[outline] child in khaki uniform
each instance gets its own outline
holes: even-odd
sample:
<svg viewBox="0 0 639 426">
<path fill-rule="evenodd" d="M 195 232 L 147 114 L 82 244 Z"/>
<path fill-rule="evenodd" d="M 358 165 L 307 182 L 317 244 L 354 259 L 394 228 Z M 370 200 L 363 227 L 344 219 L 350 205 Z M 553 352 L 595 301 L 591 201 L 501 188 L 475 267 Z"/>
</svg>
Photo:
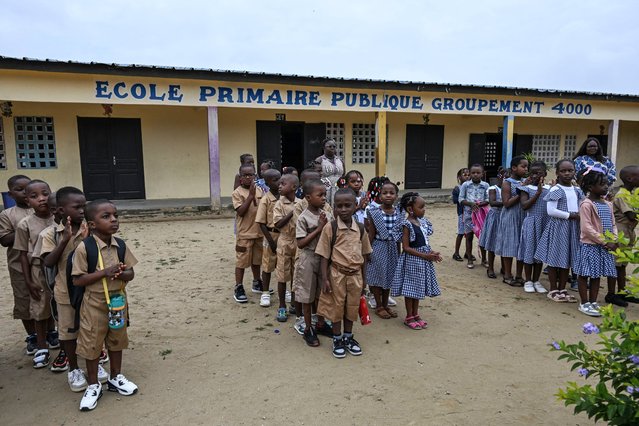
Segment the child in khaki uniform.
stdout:
<svg viewBox="0 0 639 426">
<path fill-rule="evenodd" d="M 613 204 L 613 211 L 618 233 L 623 233 L 625 238 L 629 240 L 629 247 L 634 246 L 636 238 L 635 231 L 638 222 L 636 212 L 621 198 L 616 195 Z M 605 297 L 605 301 L 623 307 L 627 306 L 628 302 L 639 303 L 639 298 L 625 294 L 626 280 L 626 269 L 627 263 L 622 263 L 616 262 L 617 277 L 616 281 L 608 278 L 608 292 Z M 624 190 L 631 194 L 639 185 L 639 166 L 627 166 L 621 170 L 619 176 L 624 185 L 618 189 L 620 191 Z M 619 288 L 616 294 L 615 287 Z"/>
<path fill-rule="evenodd" d="M 96 200 L 86 205 L 86 220 L 92 235 L 79 244 L 74 253 L 72 270 L 73 286 L 85 287 L 80 313 L 80 327 L 77 343 L 77 353 L 86 360 L 88 386 L 80 403 L 80 411 L 93 410 L 102 394 L 102 386 L 98 380 L 99 357 L 104 343 L 107 347 L 110 359 L 110 376 L 107 382 L 108 390 L 126 396 L 135 394 L 139 388 L 121 373 L 122 351 L 128 347 L 127 323 L 125 311 L 121 311 L 121 321 L 117 326 L 113 325 L 108 300 L 112 300 L 117 296 L 123 297 L 125 309 L 127 308 L 125 287 L 134 277 L 133 267 L 137 264 L 137 260 L 126 246 L 122 263 L 119 258 L 118 249 L 123 242 L 112 237 L 119 229 L 117 209 L 109 200 Z M 95 272 L 89 271 L 86 243 L 93 238 L 97 246 L 98 258 Z"/>
<path fill-rule="evenodd" d="M 356 208 L 356 197 L 354 192 L 347 188 L 342 188 L 335 193 L 334 202 L 334 210 L 337 217 L 336 224 L 336 233 L 333 246 L 333 225 L 324 226 L 315 252 L 322 257 L 320 271 L 321 271 L 322 289 L 318 306 L 318 314 L 323 316 L 332 322 L 333 332 L 333 355 L 337 358 L 344 358 L 347 351 L 353 355 L 361 355 L 362 350 L 359 344 L 353 337 L 352 328 L 354 322 L 358 320 L 360 298 L 363 293 L 365 278 L 365 262 L 372 251 L 369 239 L 365 231 L 353 218 Z M 344 323 L 344 333 L 342 337 L 342 319 Z"/>
<path fill-rule="evenodd" d="M 239 303 L 247 303 L 248 301 L 243 285 L 244 271 L 247 267 L 251 267 L 253 275 L 253 292 L 262 293 L 262 284 L 260 278 L 260 266 L 262 259 L 262 236 L 259 225 L 256 221 L 257 207 L 263 195 L 263 191 L 255 185 L 255 170 L 254 166 L 247 164 L 240 167 L 240 186 L 233 191 L 232 196 L 233 206 L 236 212 L 236 264 L 235 273 L 236 283 L 234 289 L 234 300 Z"/>
<path fill-rule="evenodd" d="M 275 270 L 277 259 L 277 241 L 280 233 L 279 229 L 275 228 L 275 223 L 273 219 L 273 210 L 279 197 L 279 182 L 281 175 L 276 169 L 267 169 L 264 174 L 265 184 L 269 187 L 269 191 L 262 198 L 259 203 L 255 220 L 259 225 L 264 238 L 263 243 L 262 268 L 262 294 L 260 300 L 260 306 L 265 307 L 270 307 L 270 296 L 271 292 L 270 287 L 271 273 Z"/>
<path fill-rule="evenodd" d="M 278 281 L 278 289 L 279 307 L 277 315 L 277 320 L 281 322 L 287 321 L 288 317 L 286 306 L 286 282 L 292 281 L 293 275 L 294 260 L 296 255 L 295 232 L 295 223 L 293 217 L 296 201 L 295 192 L 299 184 L 298 178 L 292 174 L 286 174 L 280 180 L 279 190 L 280 196 L 274 208 L 274 215 L 275 227 L 280 230 L 280 235 L 277 250 L 277 256 L 276 277 Z"/>
<path fill-rule="evenodd" d="M 53 223 L 53 218 L 47 202 L 51 191 L 48 184 L 40 180 L 32 180 L 25 189 L 30 207 L 34 209 L 34 213 L 22 219 L 19 223 L 15 233 L 14 250 L 20 251 L 20 262 L 24 279 L 30 295 L 30 316 L 34 321 L 36 332 L 37 350 L 33 358 L 33 367 L 38 369 L 48 366 L 50 359 L 48 345 L 46 338 L 49 320 L 51 316 L 50 304 L 51 294 L 44 278 L 39 252 L 33 257 L 34 249 L 40 233 Z"/>
<path fill-rule="evenodd" d="M 67 260 L 69 255 L 88 235 L 88 230 L 84 221 L 84 214 L 86 203 L 85 196 L 80 189 L 72 187 L 62 187 L 56 193 L 56 201 L 58 212 L 62 218 L 61 222 L 55 228 L 54 232 L 43 234 L 42 246 L 40 256 L 44 265 L 51 268 L 56 267 L 57 271 L 53 292 L 53 296 L 56 302 L 58 315 L 57 319 L 60 342 L 62 349 L 52 364 L 51 370 L 59 372 L 69 370 L 67 376 L 69 387 L 74 392 L 84 391 L 88 385 L 83 372 L 78 365 L 76 351 L 76 347 L 78 332 L 75 325 L 75 310 L 72 306 L 70 301 L 67 284 Z M 104 382 L 108 377 L 105 371 L 100 367 L 97 372 L 100 380 Z"/>
<path fill-rule="evenodd" d="M 34 211 L 28 205 L 25 189 L 31 179 L 23 175 L 16 175 L 8 179 L 9 195 L 16 201 L 16 206 L 5 209 L 0 213 L 0 243 L 3 247 L 7 247 L 7 262 L 14 300 L 13 318 L 21 320 L 27 334 L 26 343 L 27 341 L 26 355 L 34 355 L 37 349 L 35 325 L 30 315 L 30 295 L 23 276 L 18 251 L 13 248 L 16 228 L 19 222 Z"/>
</svg>

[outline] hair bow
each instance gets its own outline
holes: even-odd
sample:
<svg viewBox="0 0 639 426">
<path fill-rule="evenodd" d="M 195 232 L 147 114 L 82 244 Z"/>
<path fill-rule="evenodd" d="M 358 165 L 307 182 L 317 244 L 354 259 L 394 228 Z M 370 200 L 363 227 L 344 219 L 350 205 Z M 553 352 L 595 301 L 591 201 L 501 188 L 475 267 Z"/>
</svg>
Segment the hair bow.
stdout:
<svg viewBox="0 0 639 426">
<path fill-rule="evenodd" d="M 587 170 L 583 173 L 583 177 L 584 176 L 591 172 L 591 171 L 601 173 L 605 175 L 606 173 L 603 169 L 599 163 L 598 163 L 591 166 L 587 166 L 586 169 Z"/>
</svg>

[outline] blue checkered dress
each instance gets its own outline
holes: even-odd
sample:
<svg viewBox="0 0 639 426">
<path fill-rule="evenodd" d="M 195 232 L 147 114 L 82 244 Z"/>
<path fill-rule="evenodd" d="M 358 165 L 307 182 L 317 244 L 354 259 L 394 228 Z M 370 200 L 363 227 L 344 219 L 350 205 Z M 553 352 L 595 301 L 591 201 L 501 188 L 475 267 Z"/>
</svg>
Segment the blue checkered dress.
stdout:
<svg viewBox="0 0 639 426">
<path fill-rule="evenodd" d="M 580 276 L 598 278 L 602 276 L 611 277 L 617 277 L 614 257 L 604 246 L 595 244 L 580 243 L 580 250 L 574 272 Z M 593 201 L 601 221 L 604 231 L 613 231 L 612 212 L 610 206 L 604 202 Z"/>
<path fill-rule="evenodd" d="M 517 257 L 523 219 L 523 212 L 519 203 L 508 208 L 504 206 L 501 211 L 498 237 L 495 249 L 495 254 L 504 257 Z M 521 181 L 510 178 L 505 179 L 510 183 L 511 187 L 510 195 L 512 197 L 517 195 L 517 191 L 521 183 Z"/>
<path fill-rule="evenodd" d="M 529 209 L 525 211 L 525 217 L 523 221 L 517 259 L 527 264 L 540 263 L 535 257 L 536 248 L 542 236 L 549 219 L 547 212 L 547 201 L 544 200 L 549 191 L 549 186 L 544 186 L 542 192 L 536 202 Z M 537 186 L 527 185 L 519 188 L 519 192 L 526 192 L 531 199 L 537 192 Z"/>
<path fill-rule="evenodd" d="M 432 262 L 426 260 L 403 252 L 400 256 L 394 275 L 391 290 L 391 296 L 402 296 L 415 299 L 422 299 L 426 297 L 432 297 L 439 296 L 441 293 Z M 432 224 L 424 218 L 419 219 L 420 226 L 413 225 L 406 219 L 399 222 L 395 229 L 395 235 L 400 238 L 404 227 L 408 228 L 410 235 L 409 239 L 411 247 L 421 253 L 427 253 L 431 251 L 428 238 L 433 232 Z"/>
<path fill-rule="evenodd" d="M 502 207 L 491 207 L 484 222 L 484 226 L 480 235 L 479 246 L 490 252 L 494 252 L 496 246 L 499 229 L 500 217 Z M 489 190 L 495 190 L 496 197 L 496 201 L 501 201 L 501 190 L 502 189 L 495 185 L 489 188 Z"/>
<path fill-rule="evenodd" d="M 368 285 L 378 287 L 385 289 L 390 289 L 391 287 L 399 255 L 396 241 L 392 233 L 400 215 L 397 210 L 392 214 L 388 215 L 380 207 L 372 207 L 367 210 L 368 220 L 372 222 L 376 230 L 375 237 L 372 243 L 372 252 L 369 258 L 370 260 L 366 265 L 366 277 Z"/>
<path fill-rule="evenodd" d="M 551 267 L 568 269 L 575 265 L 578 257 L 579 249 L 579 240 L 580 234 L 579 221 L 575 220 L 565 219 L 550 217 L 539 242 L 534 257 L 535 258 Z M 557 209 L 568 212 L 568 207 L 566 194 L 560 185 L 555 185 L 545 197 L 545 201 L 557 201 Z M 584 199 L 584 195 L 580 188 L 575 188 L 578 204 Z"/>
</svg>

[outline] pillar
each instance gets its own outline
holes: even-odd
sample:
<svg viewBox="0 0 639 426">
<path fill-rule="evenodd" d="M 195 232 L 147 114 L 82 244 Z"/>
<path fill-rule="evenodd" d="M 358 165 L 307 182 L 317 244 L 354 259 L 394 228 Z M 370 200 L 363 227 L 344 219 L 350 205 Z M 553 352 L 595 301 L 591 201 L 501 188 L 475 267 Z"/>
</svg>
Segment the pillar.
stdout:
<svg viewBox="0 0 639 426">
<path fill-rule="evenodd" d="M 376 162 L 375 164 L 376 176 L 382 176 L 386 174 L 386 163 L 387 141 L 387 120 L 386 111 L 381 111 L 376 113 Z"/>
<path fill-rule="evenodd" d="M 510 115 L 504 117 L 503 126 L 502 154 L 502 167 L 509 169 L 513 154 L 514 127 L 514 116 Z"/>
<path fill-rule="evenodd" d="M 619 133 L 619 119 L 614 119 L 609 122 L 608 137 L 608 151 L 607 155 L 614 164 L 618 163 L 617 162 L 618 139 Z"/>
<path fill-rule="evenodd" d="M 218 107 L 207 107 L 208 139 L 209 163 L 210 204 L 213 211 L 220 211 L 221 207 L 221 193 L 220 170 L 219 139 L 218 116 Z"/>
</svg>

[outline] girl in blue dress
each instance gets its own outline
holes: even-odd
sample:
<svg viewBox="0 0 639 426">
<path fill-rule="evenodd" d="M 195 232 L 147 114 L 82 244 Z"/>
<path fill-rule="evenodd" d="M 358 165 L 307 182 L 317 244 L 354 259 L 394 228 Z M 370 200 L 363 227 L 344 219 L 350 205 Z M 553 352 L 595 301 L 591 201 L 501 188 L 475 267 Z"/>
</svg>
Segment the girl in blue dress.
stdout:
<svg viewBox="0 0 639 426">
<path fill-rule="evenodd" d="M 544 199 L 547 203 L 547 212 L 550 218 L 536 249 L 534 257 L 538 260 L 548 265 L 548 276 L 550 287 L 547 297 L 555 302 L 576 302 L 576 299 L 565 290 L 569 269 L 576 264 L 579 247 L 579 204 L 584 198 L 583 192 L 572 184 L 575 174 L 574 164 L 571 160 L 565 159 L 559 161 L 556 165 L 557 184 L 552 187 Z"/>
<path fill-rule="evenodd" d="M 407 212 L 407 217 L 399 221 L 394 231 L 397 239 L 401 240 L 403 252 L 400 256 L 395 272 L 391 290 L 392 296 L 404 296 L 407 314 L 403 324 L 414 330 L 425 329 L 428 323 L 419 316 L 419 300 L 427 297 L 434 297 L 441 294 L 435 273 L 433 262 L 440 262 L 442 258 L 439 252 L 433 251 L 429 244 L 429 237 L 433 232 L 432 224 L 424 218 L 425 202 L 416 192 L 408 192 L 402 196 L 400 203 L 400 212 Z"/>
<path fill-rule="evenodd" d="M 488 265 L 487 274 L 488 278 L 497 279 L 494 269 L 495 251 L 499 230 L 500 216 L 503 204 L 501 197 L 501 188 L 504 178 L 509 175 L 508 171 L 500 167 L 497 176 L 498 181 L 496 185 L 490 186 L 488 191 L 489 197 L 489 204 L 491 207 L 484 223 L 484 227 L 480 235 L 479 244 L 487 253 Z"/>
<path fill-rule="evenodd" d="M 528 171 L 528 160 L 523 156 L 516 156 L 511 160 L 510 177 L 504 180 L 501 191 L 503 206 L 500 217 L 499 236 L 495 250 L 495 254 L 501 256 L 504 269 L 503 274 L 503 282 L 511 286 L 520 287 L 523 285 L 522 273 L 523 269 L 523 263 L 517 261 L 516 272 L 516 277 L 513 279 L 512 270 L 512 264 L 513 258 L 517 257 L 523 219 L 523 212 L 520 205 L 520 197 L 517 191 Z"/>
<path fill-rule="evenodd" d="M 608 280 L 615 279 L 617 275 L 614 256 L 609 252 L 616 249 L 617 244 L 604 242 L 604 235 L 607 231 L 617 236 L 617 231 L 611 203 L 602 199 L 608 192 L 608 181 L 605 171 L 596 166 L 587 168 L 581 178 L 581 187 L 588 197 L 582 202 L 579 210 L 580 214 L 580 251 L 574 270 L 578 277 L 578 285 L 581 302 L 578 308 L 582 313 L 591 316 L 601 316 L 597 302 L 601 276 L 606 276 Z M 588 287 L 588 277 L 591 281 Z"/>
<path fill-rule="evenodd" d="M 370 205 L 367 211 L 367 218 L 365 222 L 372 248 L 372 252 L 366 265 L 366 277 L 369 288 L 375 299 L 375 314 L 382 319 L 397 318 L 397 311 L 389 308 L 389 296 L 392 283 L 399 256 L 399 246 L 392 233 L 400 215 L 394 205 L 399 191 L 395 184 L 386 179 L 386 182 L 382 184 L 378 198 L 380 205 L 376 206 Z"/>
<path fill-rule="evenodd" d="M 521 185 L 518 189 L 521 207 L 525 213 L 525 217 L 523 221 L 517 259 L 524 263 L 524 270 L 526 281 L 524 285 L 524 291 L 530 293 L 548 293 L 539 280 L 543 265 L 535 256 L 536 249 L 548 221 L 547 207 L 544 198 L 548 194 L 550 187 L 544 184 L 547 168 L 545 163 L 541 161 L 536 161 L 530 167 L 529 185 Z"/>
</svg>

